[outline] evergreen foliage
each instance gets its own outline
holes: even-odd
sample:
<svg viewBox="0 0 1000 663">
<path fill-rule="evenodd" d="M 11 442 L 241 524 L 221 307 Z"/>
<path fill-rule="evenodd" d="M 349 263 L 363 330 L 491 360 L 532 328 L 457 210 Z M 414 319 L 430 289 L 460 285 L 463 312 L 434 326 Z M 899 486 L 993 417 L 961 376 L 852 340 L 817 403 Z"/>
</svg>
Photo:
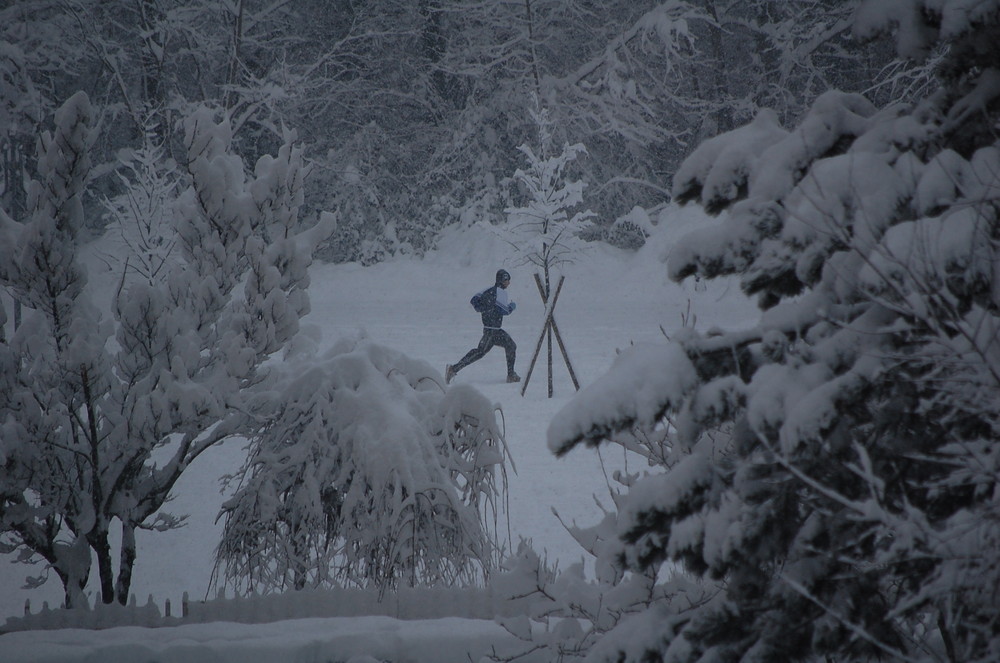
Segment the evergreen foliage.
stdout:
<svg viewBox="0 0 1000 663">
<path fill-rule="evenodd" d="M 675 177 L 675 196 L 720 214 L 720 223 L 686 237 L 670 254 L 671 277 L 737 275 L 765 309 L 756 327 L 742 331 L 676 334 L 667 348 L 636 348 L 623 353 L 609 374 L 580 394 L 551 424 L 548 441 L 555 452 L 611 441 L 645 453 L 659 469 L 629 484 L 614 526 L 620 540 L 603 558 L 622 572 L 650 573 L 677 562 L 717 596 L 701 605 L 673 599 L 660 628 L 639 638 L 624 624 L 608 633 L 587 660 L 682 661 L 991 661 L 1000 647 L 996 618 L 998 477 L 996 446 L 1000 430 L 1000 298 L 998 294 L 1000 157 L 993 130 L 1000 98 L 1000 63 L 996 43 L 1000 3 L 926 2 L 898 3 L 867 1 L 858 12 L 854 30 L 863 38 L 893 31 L 904 56 L 942 48 L 939 91 L 916 103 L 878 109 L 862 96 L 835 92 L 823 94 L 789 131 L 767 112 L 748 125 L 705 142 L 689 156 Z"/>
</svg>

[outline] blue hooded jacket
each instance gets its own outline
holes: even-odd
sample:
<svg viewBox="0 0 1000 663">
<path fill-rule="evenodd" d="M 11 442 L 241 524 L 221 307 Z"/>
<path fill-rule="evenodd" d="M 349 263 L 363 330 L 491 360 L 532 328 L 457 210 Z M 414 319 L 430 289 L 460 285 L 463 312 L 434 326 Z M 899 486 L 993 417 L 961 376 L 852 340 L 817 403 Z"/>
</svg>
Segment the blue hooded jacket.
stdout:
<svg viewBox="0 0 1000 663">
<path fill-rule="evenodd" d="M 482 322 L 485 329 L 501 329 L 503 316 L 511 314 L 517 305 L 510 301 L 506 290 L 499 285 L 504 280 L 509 280 L 510 276 L 505 270 L 498 270 L 496 284 L 477 294 L 483 299 L 484 307 L 482 313 Z"/>
</svg>

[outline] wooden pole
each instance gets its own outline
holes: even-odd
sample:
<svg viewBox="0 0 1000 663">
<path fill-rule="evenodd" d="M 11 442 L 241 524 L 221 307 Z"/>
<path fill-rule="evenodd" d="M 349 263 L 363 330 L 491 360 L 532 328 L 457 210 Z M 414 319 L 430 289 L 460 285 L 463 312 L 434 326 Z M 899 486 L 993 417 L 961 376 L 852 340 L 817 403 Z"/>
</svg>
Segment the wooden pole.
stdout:
<svg viewBox="0 0 1000 663">
<path fill-rule="evenodd" d="M 553 396 L 553 374 L 552 331 L 553 309 L 547 306 L 546 321 L 543 327 L 543 331 L 546 335 L 547 341 L 547 393 L 550 400 Z M 552 294 L 550 276 L 548 265 L 548 261 L 546 259 L 544 273 L 544 292 L 542 296 L 543 303 L 547 303 Z M 564 278 L 561 275 L 558 287 L 561 287 Z"/>
<path fill-rule="evenodd" d="M 549 399 L 553 397 L 553 355 L 552 332 L 552 319 L 550 316 L 546 325 L 547 349 L 547 391 Z"/>
<path fill-rule="evenodd" d="M 521 396 L 525 394 L 529 382 L 544 340 L 548 339 L 548 397 L 553 397 L 553 363 L 552 340 L 554 336 L 576 390 L 580 389 L 579 383 L 554 317 L 554 311 L 565 277 L 561 276 L 551 300 L 547 291 L 537 272 L 534 277 L 541 298 L 546 307 L 544 322 L 521 391 Z"/>
<path fill-rule="evenodd" d="M 523 396 L 530 380 L 544 338 L 544 326 L 543 329 L 543 333 L 540 335 L 530 362 L 529 367 L 522 386 L 521 395 Z M 545 326 L 546 328 L 548 324 L 546 320 Z"/>
<path fill-rule="evenodd" d="M 547 306 L 542 331 L 538 339 L 521 391 L 522 397 L 525 393 L 529 382 L 549 326 L 552 318 L 552 312 L 561 290 L 563 279 L 562 277 L 557 286 L 555 294 L 550 303 L 538 273 L 534 275 L 535 281 L 543 301 Z"/>
<path fill-rule="evenodd" d="M 563 341 L 553 318 L 551 327 L 568 370 L 570 376 L 576 390 L 579 391 L 581 388 Z"/>
</svg>

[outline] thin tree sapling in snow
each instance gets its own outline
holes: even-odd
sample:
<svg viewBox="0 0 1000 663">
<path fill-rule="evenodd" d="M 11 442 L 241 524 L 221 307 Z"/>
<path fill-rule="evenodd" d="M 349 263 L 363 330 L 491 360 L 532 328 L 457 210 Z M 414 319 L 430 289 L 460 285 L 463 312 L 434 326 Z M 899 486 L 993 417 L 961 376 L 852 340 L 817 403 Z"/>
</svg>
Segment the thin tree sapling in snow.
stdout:
<svg viewBox="0 0 1000 663">
<path fill-rule="evenodd" d="M 547 109 L 536 102 L 530 113 L 538 132 L 538 153 L 530 145 L 522 144 L 518 149 L 526 156 L 528 167 L 515 172 L 513 180 L 522 186 L 527 198 L 523 206 L 507 208 L 508 224 L 501 235 L 515 248 L 521 261 L 541 268 L 546 294 L 550 293 L 551 271 L 561 265 L 573 261 L 585 247 L 578 235 L 594 214 L 589 210 L 578 210 L 583 203 L 584 182 L 580 180 L 569 180 L 567 170 L 572 162 L 586 151 L 582 144 L 566 145 L 558 155 L 553 153 L 551 123 Z"/>
</svg>

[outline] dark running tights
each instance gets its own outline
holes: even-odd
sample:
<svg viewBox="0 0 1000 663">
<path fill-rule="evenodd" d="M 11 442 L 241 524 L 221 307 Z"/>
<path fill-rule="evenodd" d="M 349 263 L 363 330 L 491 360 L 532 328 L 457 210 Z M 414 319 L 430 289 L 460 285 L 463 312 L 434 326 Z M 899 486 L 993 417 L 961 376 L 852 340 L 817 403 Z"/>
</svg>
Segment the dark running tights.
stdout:
<svg viewBox="0 0 1000 663">
<path fill-rule="evenodd" d="M 513 374 L 516 354 L 516 344 L 508 333 L 501 329 L 484 329 L 483 335 L 477 347 L 471 350 L 457 363 L 452 367 L 456 372 L 482 358 L 495 346 L 500 346 L 505 350 L 508 375 Z"/>
</svg>

